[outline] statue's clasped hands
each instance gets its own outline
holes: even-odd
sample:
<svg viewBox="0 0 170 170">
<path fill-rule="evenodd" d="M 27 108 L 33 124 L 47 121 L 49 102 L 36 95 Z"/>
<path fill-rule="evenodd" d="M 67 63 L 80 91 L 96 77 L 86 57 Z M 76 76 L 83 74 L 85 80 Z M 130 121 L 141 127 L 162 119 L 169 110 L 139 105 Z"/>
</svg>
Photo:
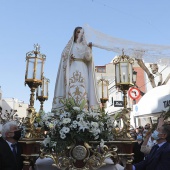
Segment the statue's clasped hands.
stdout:
<svg viewBox="0 0 170 170">
<path fill-rule="evenodd" d="M 72 55 L 74 54 L 71 54 L 70 59 L 72 61 L 76 60 L 74 59 L 76 58 Z"/>
</svg>

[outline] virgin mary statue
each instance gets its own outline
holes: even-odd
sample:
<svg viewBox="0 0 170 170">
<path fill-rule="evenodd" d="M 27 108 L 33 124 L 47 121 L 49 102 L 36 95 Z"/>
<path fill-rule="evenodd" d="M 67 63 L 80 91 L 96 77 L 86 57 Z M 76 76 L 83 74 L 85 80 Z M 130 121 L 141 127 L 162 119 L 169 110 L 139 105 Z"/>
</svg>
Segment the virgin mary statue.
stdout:
<svg viewBox="0 0 170 170">
<path fill-rule="evenodd" d="M 75 101 L 78 106 L 84 99 L 86 102 L 86 109 L 89 110 L 89 109 L 99 105 L 98 91 L 97 89 L 95 71 L 92 54 L 92 45 L 90 42 L 88 45 L 85 39 L 83 27 L 76 27 L 75 29 L 72 37 L 67 44 L 62 53 L 57 75 L 55 88 L 53 101 L 52 106 L 52 112 L 59 112 L 61 113 L 63 109 L 63 104 L 60 102 L 62 98 L 63 99 L 73 98 Z"/>
</svg>

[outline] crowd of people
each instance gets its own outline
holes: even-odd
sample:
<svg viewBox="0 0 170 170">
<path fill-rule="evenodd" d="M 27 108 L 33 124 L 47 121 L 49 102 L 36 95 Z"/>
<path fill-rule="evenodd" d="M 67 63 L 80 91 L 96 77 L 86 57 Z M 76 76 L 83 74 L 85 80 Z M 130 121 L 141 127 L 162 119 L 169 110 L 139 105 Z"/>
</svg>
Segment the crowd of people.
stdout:
<svg viewBox="0 0 170 170">
<path fill-rule="evenodd" d="M 170 166 L 170 124 L 169 122 L 165 122 L 163 117 L 160 117 L 157 124 L 151 126 L 148 122 L 144 127 L 140 126 L 136 128 L 131 128 L 130 131 L 131 135 L 136 141 L 133 148 L 134 157 L 133 162 L 133 170 L 147 170 L 151 169 L 156 170 L 168 170 Z"/>
</svg>

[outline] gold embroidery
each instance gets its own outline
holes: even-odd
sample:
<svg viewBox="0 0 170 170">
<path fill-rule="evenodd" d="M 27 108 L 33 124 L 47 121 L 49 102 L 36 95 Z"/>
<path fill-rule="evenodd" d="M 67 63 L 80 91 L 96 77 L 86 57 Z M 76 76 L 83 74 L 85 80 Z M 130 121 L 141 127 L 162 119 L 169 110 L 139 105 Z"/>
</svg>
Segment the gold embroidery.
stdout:
<svg viewBox="0 0 170 170">
<path fill-rule="evenodd" d="M 86 100 L 87 102 L 87 93 L 86 91 L 84 78 L 82 76 L 81 72 L 77 71 L 75 71 L 74 73 L 73 71 L 73 75 L 69 80 L 69 96 L 70 98 L 74 98 L 76 103 L 79 103 L 80 104 L 82 100 Z M 88 107 L 87 105 L 86 107 Z"/>
</svg>

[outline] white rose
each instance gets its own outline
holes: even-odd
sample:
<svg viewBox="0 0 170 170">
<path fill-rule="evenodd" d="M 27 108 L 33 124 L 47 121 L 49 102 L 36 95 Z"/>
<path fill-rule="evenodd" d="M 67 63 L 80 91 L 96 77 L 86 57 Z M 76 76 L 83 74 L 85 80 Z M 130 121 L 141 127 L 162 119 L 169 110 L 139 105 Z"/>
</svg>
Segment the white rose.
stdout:
<svg viewBox="0 0 170 170">
<path fill-rule="evenodd" d="M 76 111 L 80 111 L 80 107 L 74 107 L 72 108 Z"/>
</svg>

